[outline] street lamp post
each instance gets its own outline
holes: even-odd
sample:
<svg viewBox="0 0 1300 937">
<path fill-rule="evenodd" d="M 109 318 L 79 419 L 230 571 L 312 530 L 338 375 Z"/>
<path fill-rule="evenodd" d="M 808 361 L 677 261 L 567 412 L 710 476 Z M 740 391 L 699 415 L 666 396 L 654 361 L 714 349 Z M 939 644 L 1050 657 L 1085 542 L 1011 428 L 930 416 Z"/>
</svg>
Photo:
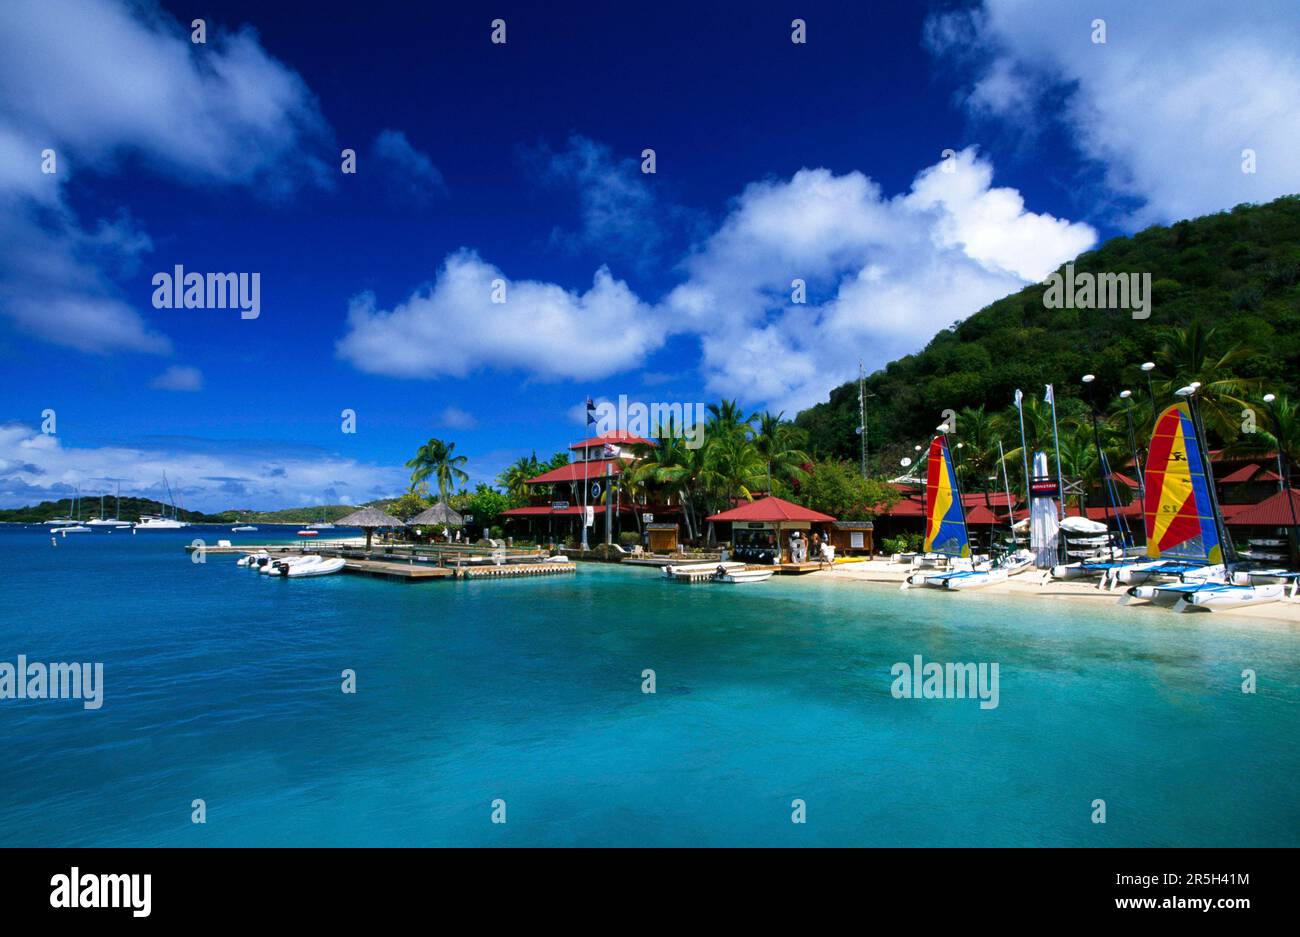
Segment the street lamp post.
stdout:
<svg viewBox="0 0 1300 937">
<path fill-rule="evenodd" d="M 1145 485 L 1144 470 L 1139 456 L 1134 429 L 1131 407 L 1126 407 L 1125 411 L 1127 420 L 1129 439 L 1138 479 L 1140 500 L 1145 502 Z M 1132 400 L 1132 392 L 1126 388 L 1119 395 L 1121 400 L 1128 401 Z"/>
<path fill-rule="evenodd" d="M 1280 490 L 1288 501 L 1292 522 L 1288 538 L 1288 547 L 1289 557 L 1294 567 L 1300 557 L 1300 543 L 1297 543 L 1297 538 L 1300 533 L 1300 521 L 1298 521 L 1294 497 L 1290 493 L 1289 467 L 1288 460 L 1283 458 L 1281 440 L 1278 434 L 1280 427 L 1279 414 L 1276 405 L 1276 394 L 1268 393 L 1262 398 L 1268 407 L 1270 416 L 1274 425 Z"/>
</svg>

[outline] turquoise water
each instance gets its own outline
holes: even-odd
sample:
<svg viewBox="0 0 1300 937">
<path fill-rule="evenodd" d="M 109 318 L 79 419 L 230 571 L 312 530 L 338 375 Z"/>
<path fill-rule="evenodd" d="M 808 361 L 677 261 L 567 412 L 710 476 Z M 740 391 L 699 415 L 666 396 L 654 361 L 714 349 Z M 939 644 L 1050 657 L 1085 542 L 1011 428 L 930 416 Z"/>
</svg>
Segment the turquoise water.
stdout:
<svg viewBox="0 0 1300 937">
<path fill-rule="evenodd" d="M 71 535 L 56 548 L 36 529 L 0 528 L 0 562 L 9 574 L 0 598 L 0 660 L 104 661 L 104 707 L 92 713 L 75 701 L 0 700 L 5 770 L 0 792 L 0 845 L 966 845 L 1133 846 L 1300 845 L 1300 639 L 1290 634 L 1242 630 L 1206 616 L 897 590 L 890 587 L 780 579 L 753 586 L 675 585 L 648 570 L 582 565 L 574 577 L 404 585 L 348 575 L 284 582 L 246 572 L 225 555 L 193 565 L 180 548 L 194 536 L 238 538 L 225 530 Z M 897 700 L 890 695 L 890 666 L 920 653 L 926 661 L 999 662 L 1000 705 L 983 711 L 975 700 Z M 357 671 L 357 694 L 339 692 L 344 668 Z M 1258 693 L 1240 692 L 1245 667 L 1258 671 Z M 191 824 L 191 801 L 206 801 L 207 824 Z M 806 801 L 807 823 L 791 823 L 791 800 Z M 1089 822 L 1097 797 L 1108 805 L 1105 825 Z M 507 823 L 491 823 L 492 801 L 505 800 Z M 656 671 L 656 694 L 640 692 L 646 668 Z"/>
</svg>

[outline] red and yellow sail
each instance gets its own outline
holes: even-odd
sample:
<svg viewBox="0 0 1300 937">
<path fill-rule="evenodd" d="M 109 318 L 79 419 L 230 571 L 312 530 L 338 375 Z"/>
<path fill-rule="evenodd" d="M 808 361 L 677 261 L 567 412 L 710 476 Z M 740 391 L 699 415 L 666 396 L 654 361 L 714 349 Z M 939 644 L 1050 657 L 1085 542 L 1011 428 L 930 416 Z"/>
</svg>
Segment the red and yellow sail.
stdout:
<svg viewBox="0 0 1300 937">
<path fill-rule="evenodd" d="M 1223 555 L 1199 442 L 1188 405 L 1180 402 L 1162 412 L 1156 422 L 1152 438 L 1145 478 L 1146 488 L 1145 514 L 1148 556 L 1152 558 L 1171 557 L 1203 561 L 1212 564 L 1223 563 Z"/>
<path fill-rule="evenodd" d="M 924 552 L 969 557 L 970 551 L 966 525 L 951 455 L 944 436 L 938 436 L 931 443 L 928 463 L 926 501 L 926 520 Z"/>
</svg>

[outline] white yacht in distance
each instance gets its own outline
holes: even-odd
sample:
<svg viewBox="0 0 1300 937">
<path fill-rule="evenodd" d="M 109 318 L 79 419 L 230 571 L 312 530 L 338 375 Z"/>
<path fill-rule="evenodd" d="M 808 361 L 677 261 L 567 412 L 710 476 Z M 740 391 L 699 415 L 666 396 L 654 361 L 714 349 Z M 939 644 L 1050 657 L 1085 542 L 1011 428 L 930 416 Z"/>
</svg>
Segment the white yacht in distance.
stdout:
<svg viewBox="0 0 1300 937">
<path fill-rule="evenodd" d="M 179 529 L 189 527 L 190 523 L 175 518 L 158 515 L 141 515 L 139 522 L 135 525 L 136 529 Z"/>
<path fill-rule="evenodd" d="M 99 516 L 93 517 L 85 522 L 87 527 L 114 528 L 128 528 L 132 526 L 130 522 L 120 520 L 117 516 L 111 517 L 104 517 L 104 495 L 101 493 L 101 502 Z M 119 486 L 117 498 L 118 510 L 116 513 L 120 513 L 120 486 Z"/>
<path fill-rule="evenodd" d="M 143 529 L 153 530 L 166 529 L 180 529 L 189 527 L 190 523 L 179 519 L 174 501 L 171 496 L 170 487 L 164 471 L 163 477 L 169 500 L 172 505 L 172 514 L 169 518 L 165 513 L 160 515 L 142 514 L 135 527 L 137 531 Z"/>
</svg>

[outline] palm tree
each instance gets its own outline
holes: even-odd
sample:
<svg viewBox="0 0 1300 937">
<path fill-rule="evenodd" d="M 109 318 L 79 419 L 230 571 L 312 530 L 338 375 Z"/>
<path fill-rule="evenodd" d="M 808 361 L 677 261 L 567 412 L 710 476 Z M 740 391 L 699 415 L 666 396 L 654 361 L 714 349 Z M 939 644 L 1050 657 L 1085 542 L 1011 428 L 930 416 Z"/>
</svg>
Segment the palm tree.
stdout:
<svg viewBox="0 0 1300 937">
<path fill-rule="evenodd" d="M 710 436 L 727 436 L 739 434 L 747 430 L 754 419 L 754 416 L 745 417 L 737 401 L 724 399 L 715 404 L 709 404 L 707 408 L 710 417 L 706 424 L 706 439 Z"/>
<path fill-rule="evenodd" d="M 448 490 L 456 483 L 466 483 L 469 477 L 461 468 L 467 461 L 467 457 L 454 455 L 455 444 L 432 438 L 417 451 L 414 458 L 407 462 L 406 466 L 412 469 L 411 481 L 413 486 L 433 476 L 437 483 L 441 502 L 447 504 Z"/>
<path fill-rule="evenodd" d="M 750 429 L 750 440 L 766 466 L 767 482 L 767 494 L 772 495 L 772 478 L 774 473 L 780 479 L 789 483 L 803 477 L 806 473 L 803 466 L 812 461 L 807 453 L 797 447 L 797 436 L 802 433 L 792 424 L 782 421 L 783 413 L 765 412 L 757 415 L 758 427 Z"/>
<path fill-rule="evenodd" d="M 731 498 L 738 495 L 752 502 L 754 491 L 762 489 L 767 466 L 752 441 L 739 434 L 725 434 L 709 441 L 700 480 L 706 491 L 715 496 L 725 506 L 729 506 Z"/>
<path fill-rule="evenodd" d="M 630 444 L 626 447 L 637 459 L 632 469 L 633 481 L 645 487 L 654 486 L 678 495 L 687 527 L 688 540 L 693 540 L 695 535 L 692 492 L 698 477 L 698 455 L 703 449 L 688 449 L 670 418 L 662 429 L 658 446 L 646 444 Z"/>
<path fill-rule="evenodd" d="M 529 457 L 521 457 L 503 471 L 498 477 L 498 482 L 515 504 L 524 504 L 528 500 L 529 492 L 527 481 L 541 473 L 542 469 L 535 452 Z"/>
<path fill-rule="evenodd" d="M 1246 395 L 1260 386 L 1260 379 L 1238 377 L 1233 373 L 1235 368 L 1256 353 L 1238 341 L 1217 355 L 1213 350 L 1216 328 L 1206 329 L 1198 322 L 1187 328 L 1177 327 L 1165 329 L 1162 333 L 1162 343 L 1152 357 L 1157 366 L 1153 374 L 1156 399 L 1172 402 L 1177 389 L 1195 382 L 1201 383 L 1197 393 L 1200 410 L 1206 425 L 1214 430 L 1224 442 L 1230 442 L 1237 437 L 1241 411 L 1249 407 Z"/>
</svg>

